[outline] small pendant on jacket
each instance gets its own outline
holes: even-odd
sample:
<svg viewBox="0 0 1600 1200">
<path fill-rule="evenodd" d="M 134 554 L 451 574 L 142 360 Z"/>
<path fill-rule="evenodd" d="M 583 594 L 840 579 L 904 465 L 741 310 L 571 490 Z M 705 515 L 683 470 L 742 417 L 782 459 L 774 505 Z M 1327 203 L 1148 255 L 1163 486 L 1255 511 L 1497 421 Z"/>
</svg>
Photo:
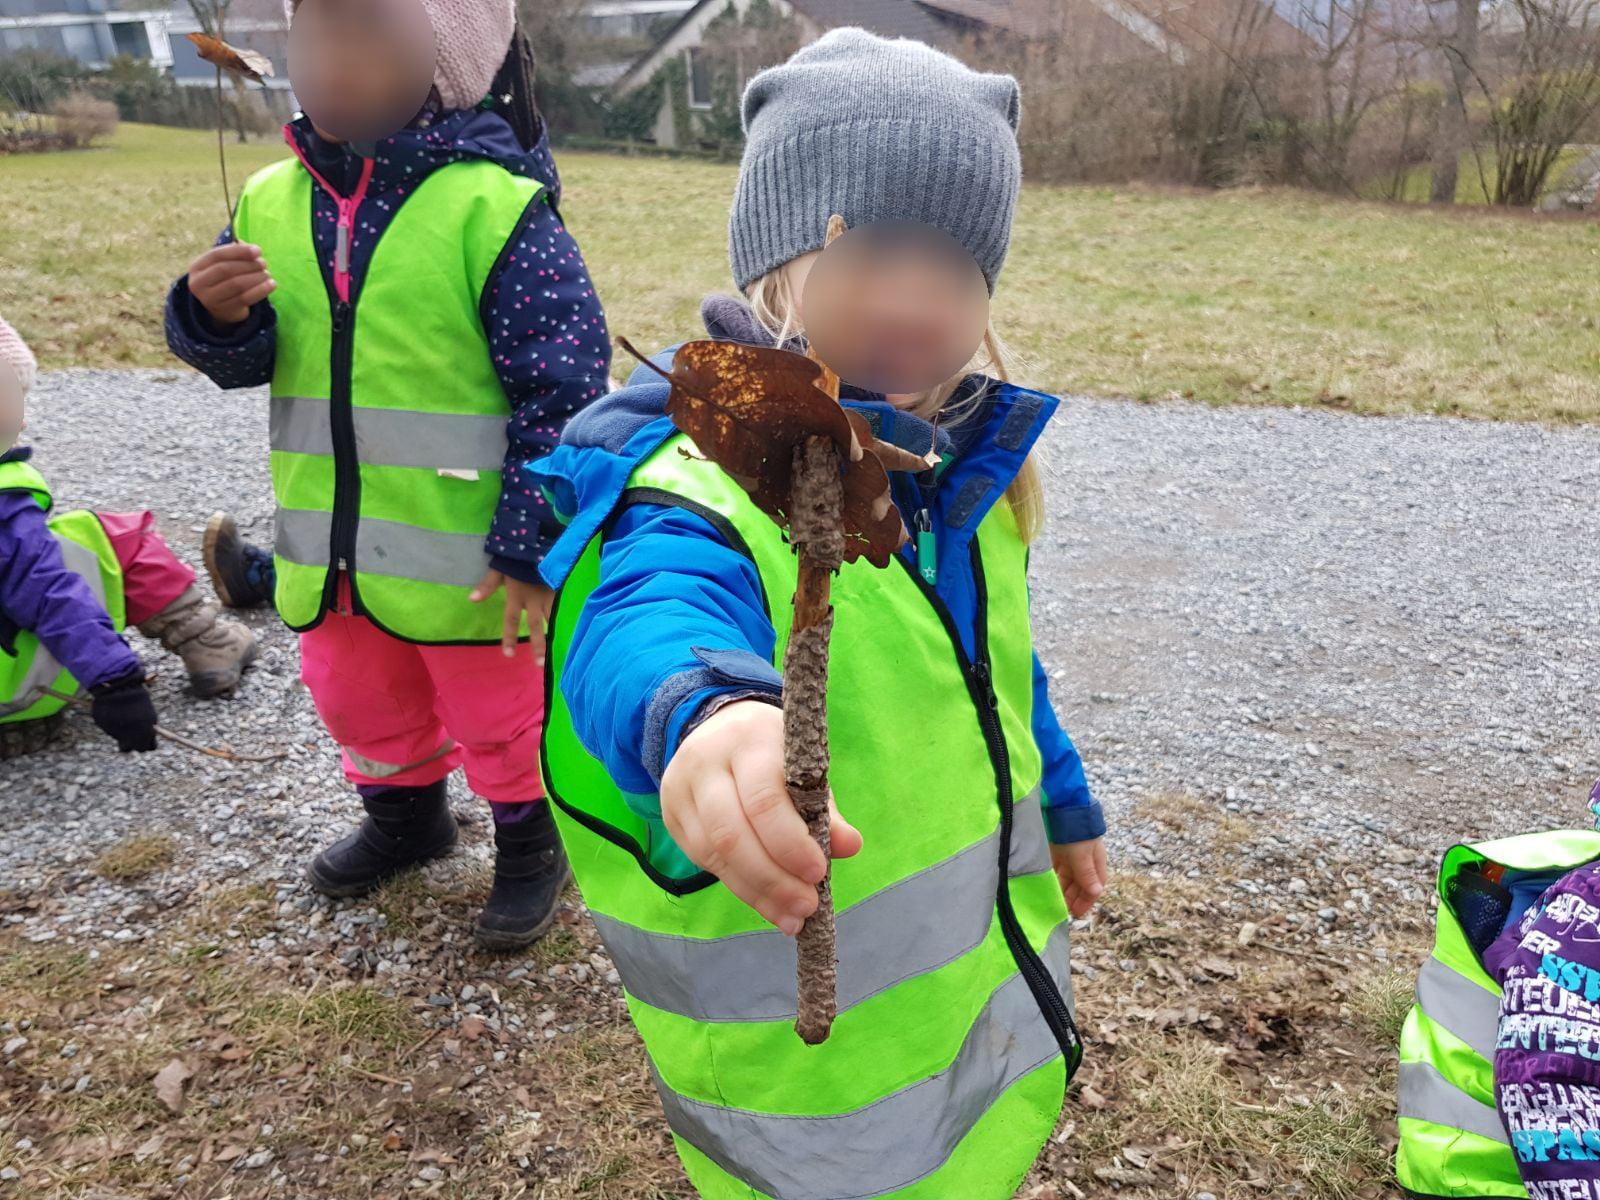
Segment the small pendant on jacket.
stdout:
<svg viewBox="0 0 1600 1200">
<path fill-rule="evenodd" d="M 916 554 L 919 573 L 926 583 L 931 586 L 936 586 L 938 578 L 937 545 L 928 509 L 924 508 L 917 513 L 915 520 Z"/>
</svg>

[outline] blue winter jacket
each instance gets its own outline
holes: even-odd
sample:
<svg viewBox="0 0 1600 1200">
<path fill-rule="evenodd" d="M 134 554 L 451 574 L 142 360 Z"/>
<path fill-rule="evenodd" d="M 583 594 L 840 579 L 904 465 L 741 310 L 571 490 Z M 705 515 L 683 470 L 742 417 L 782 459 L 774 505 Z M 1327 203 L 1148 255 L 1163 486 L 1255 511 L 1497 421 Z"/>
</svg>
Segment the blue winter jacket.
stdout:
<svg viewBox="0 0 1600 1200">
<path fill-rule="evenodd" d="M 526 152 L 503 116 L 483 109 L 446 114 L 425 127 L 409 128 L 377 144 L 373 177 L 357 217 L 351 248 L 352 285 L 357 294 L 374 249 L 405 194 L 440 166 L 465 159 L 486 159 L 547 185 L 544 201 L 532 208 L 517 235 L 518 249 L 505 256 L 485 288 L 486 331 L 494 364 L 509 402 L 508 447 L 500 501 L 486 543 L 493 568 L 525 582 L 539 582 L 538 563 L 563 529 L 524 469 L 554 448 L 566 420 L 608 389 L 611 350 L 605 317 L 579 250 L 558 215 L 559 183 L 546 139 Z M 254 387 L 270 382 L 275 361 L 276 315 L 269 300 L 256 305 L 244 325 L 220 335 L 188 290 L 186 275 L 171 288 L 166 306 L 166 335 L 172 352 L 224 388 Z M 321 140 L 303 116 L 285 130 L 298 156 L 345 196 L 354 192 L 362 163 L 353 151 Z M 313 234 L 321 257 L 330 264 L 335 252 L 338 217 L 335 201 L 319 186 L 314 189 Z M 233 240 L 231 228 L 220 235 L 217 245 Z"/>
<path fill-rule="evenodd" d="M 531 469 L 557 510 L 571 525 L 543 561 L 545 577 L 559 587 L 601 525 L 615 517 L 602 552 L 600 579 L 578 622 L 560 685 L 573 716 L 577 735 L 645 819 L 660 820 L 658 785 L 673 752 L 713 699 L 735 693 L 780 696 L 782 679 L 771 663 L 776 635 L 765 612 L 760 581 L 752 561 L 729 545 L 709 522 L 679 507 L 634 504 L 617 512 L 616 505 L 633 470 L 677 432 L 665 414 L 669 388 L 641 367 L 626 387 L 592 406 L 570 423 L 557 450 Z M 968 654 L 974 652 L 976 595 L 968 548 L 980 522 L 1014 477 L 1059 403 L 1055 398 L 998 384 L 984 421 L 970 423 L 957 443 L 938 433 L 947 463 L 929 507 L 938 539 L 938 592 L 952 613 Z M 1089 791 L 1081 759 L 1050 705 L 1046 673 L 1035 657 L 1034 733 L 1044 761 L 1043 800 L 1051 842 L 1063 844 L 1097 838 L 1106 831 L 1101 809 Z M 846 391 L 846 403 L 864 413 L 883 438 L 921 455 L 934 443 L 933 427 L 876 399 Z M 925 499 L 912 476 L 895 475 L 895 497 L 908 521 Z M 713 334 L 729 334 L 730 329 L 708 318 Z M 656 359 L 666 366 L 670 350 Z"/>
</svg>

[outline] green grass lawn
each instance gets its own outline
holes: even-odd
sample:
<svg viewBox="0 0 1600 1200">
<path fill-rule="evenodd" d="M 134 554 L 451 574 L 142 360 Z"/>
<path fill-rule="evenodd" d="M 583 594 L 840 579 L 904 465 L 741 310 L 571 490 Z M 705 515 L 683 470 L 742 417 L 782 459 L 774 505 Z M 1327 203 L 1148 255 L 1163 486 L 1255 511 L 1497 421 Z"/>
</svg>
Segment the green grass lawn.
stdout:
<svg viewBox="0 0 1600 1200">
<path fill-rule="evenodd" d="M 1212 403 L 1331 404 L 1364 412 L 1426 412 L 1564 421 L 1600 421 L 1600 223 L 1467 209 L 1453 211 L 1364 203 L 1293 192 L 1190 193 L 1142 188 L 1025 188 L 1010 261 L 996 300 L 996 322 L 1023 359 L 1022 378 L 1046 389 L 1157 399 L 1177 395 Z M 32 340 L 46 367 L 168 364 L 159 319 L 165 285 L 212 239 L 225 218 L 212 138 L 205 133 L 124 125 L 107 149 L 0 159 L 0 309 Z M 566 193 L 563 210 L 589 261 L 614 332 L 649 347 L 695 335 L 700 297 L 729 285 L 725 245 L 734 166 L 693 161 L 569 153 L 561 156 Z M 234 182 L 284 152 L 272 139 L 227 149 Z"/>
</svg>

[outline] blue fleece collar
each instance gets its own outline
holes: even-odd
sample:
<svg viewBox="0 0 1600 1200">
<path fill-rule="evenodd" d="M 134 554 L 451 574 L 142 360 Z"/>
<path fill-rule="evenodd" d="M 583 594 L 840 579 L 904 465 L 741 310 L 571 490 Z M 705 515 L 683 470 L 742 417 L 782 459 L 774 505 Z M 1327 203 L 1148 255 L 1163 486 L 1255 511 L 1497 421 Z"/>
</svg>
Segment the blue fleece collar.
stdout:
<svg viewBox="0 0 1600 1200">
<path fill-rule="evenodd" d="M 30 460 L 35 449 L 31 446 L 18 445 L 0 454 L 0 465 L 16 462 L 26 462 Z"/>
</svg>

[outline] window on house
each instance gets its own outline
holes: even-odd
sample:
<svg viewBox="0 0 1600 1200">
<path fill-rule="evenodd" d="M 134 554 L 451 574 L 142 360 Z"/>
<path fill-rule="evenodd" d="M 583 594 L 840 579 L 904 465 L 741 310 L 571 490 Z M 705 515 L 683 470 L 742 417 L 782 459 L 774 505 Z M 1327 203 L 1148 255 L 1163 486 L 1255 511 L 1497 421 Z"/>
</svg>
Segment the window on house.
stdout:
<svg viewBox="0 0 1600 1200">
<path fill-rule="evenodd" d="M 689 96 L 690 108 L 707 109 L 713 106 L 711 64 L 703 50 L 697 47 L 686 50 Z"/>
</svg>

